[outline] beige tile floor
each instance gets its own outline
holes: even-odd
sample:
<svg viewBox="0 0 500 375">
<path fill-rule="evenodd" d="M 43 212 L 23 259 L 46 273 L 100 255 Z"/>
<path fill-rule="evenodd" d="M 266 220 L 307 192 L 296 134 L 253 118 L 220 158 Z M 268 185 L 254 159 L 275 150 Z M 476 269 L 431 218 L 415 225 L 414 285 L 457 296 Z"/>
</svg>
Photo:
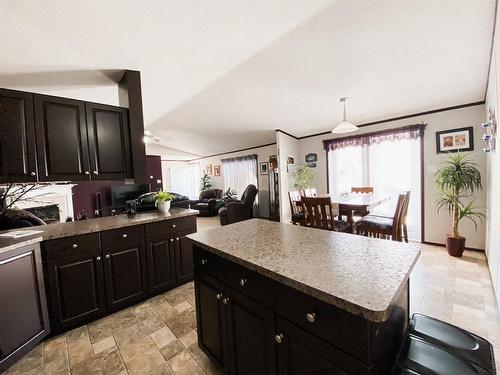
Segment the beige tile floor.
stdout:
<svg viewBox="0 0 500 375">
<path fill-rule="evenodd" d="M 193 284 L 189 283 L 137 305 L 44 342 L 8 370 L 6 374 L 48 374 L 52 375 L 67 374 L 104 374 L 108 375 L 119 374 L 212 375 L 221 374 L 197 347 Z M 444 248 L 423 245 L 423 253 L 412 275 L 411 286 L 411 309 L 439 318 L 470 330 L 490 340 L 495 347 L 496 357 L 500 359 L 500 325 L 498 312 L 484 255 L 476 252 L 466 252 L 462 258 L 449 257 Z M 202 230 L 219 224 L 212 217 L 198 222 L 198 229 Z"/>
</svg>

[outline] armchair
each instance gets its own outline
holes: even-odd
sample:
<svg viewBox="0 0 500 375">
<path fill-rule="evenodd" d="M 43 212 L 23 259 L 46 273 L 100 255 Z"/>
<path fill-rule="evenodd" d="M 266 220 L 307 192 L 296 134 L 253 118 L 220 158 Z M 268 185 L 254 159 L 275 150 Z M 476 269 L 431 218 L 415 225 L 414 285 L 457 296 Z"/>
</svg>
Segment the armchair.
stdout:
<svg viewBox="0 0 500 375">
<path fill-rule="evenodd" d="M 192 200 L 190 203 L 191 209 L 199 210 L 199 216 L 213 216 L 217 215 L 217 210 L 216 208 L 217 204 L 222 198 L 223 191 L 220 189 L 210 189 L 201 192 L 198 200 Z"/>
<path fill-rule="evenodd" d="M 248 185 L 241 197 L 240 201 L 235 200 L 233 201 L 229 201 L 226 205 L 226 207 L 221 208 L 219 211 L 220 221 L 221 225 L 225 225 L 253 218 L 253 205 L 258 192 L 257 186 L 252 185 Z"/>
</svg>

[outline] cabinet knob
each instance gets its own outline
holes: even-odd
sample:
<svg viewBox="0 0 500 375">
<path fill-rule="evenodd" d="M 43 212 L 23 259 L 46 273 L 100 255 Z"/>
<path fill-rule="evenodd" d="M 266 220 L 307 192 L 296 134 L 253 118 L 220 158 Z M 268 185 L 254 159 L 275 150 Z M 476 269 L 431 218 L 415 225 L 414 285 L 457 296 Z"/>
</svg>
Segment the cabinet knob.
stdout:
<svg viewBox="0 0 500 375">
<path fill-rule="evenodd" d="M 96 259 L 96 261 L 101 261 L 101 257 L 99 256 L 97 256 Z"/>
<path fill-rule="evenodd" d="M 239 283 L 241 287 L 242 285 L 242 287 L 245 286 L 247 283 L 247 279 L 245 278 L 241 278 Z"/>
<path fill-rule="evenodd" d="M 177 241 L 179 241 L 179 237 L 178 237 L 174 239 Z"/>
<path fill-rule="evenodd" d="M 85 175 L 89 175 L 90 174 L 89 171 L 85 171 L 84 173 Z"/>
<path fill-rule="evenodd" d="M 202 259 L 201 261 L 201 265 L 204 265 L 208 263 L 208 260 L 206 259 Z"/>
<path fill-rule="evenodd" d="M 72 246 L 72 248 L 76 249 L 78 246 L 75 242 Z"/>
<path fill-rule="evenodd" d="M 221 300 L 222 296 L 221 292 L 220 294 L 219 292 L 216 296 L 217 301 L 218 300 Z"/>
<path fill-rule="evenodd" d="M 94 170 L 93 173 L 94 175 L 98 175 L 99 174 L 97 170 Z"/>
<path fill-rule="evenodd" d="M 175 228 L 176 228 L 176 224 L 173 224 L 172 227 Z"/>
<path fill-rule="evenodd" d="M 226 298 L 223 298 L 222 302 L 226 305 L 229 303 L 230 299 L 228 297 L 224 297 Z"/>
<path fill-rule="evenodd" d="M 316 313 L 312 312 L 313 313 L 308 313 L 306 314 L 306 318 L 309 323 L 314 323 L 316 320 Z"/>
<path fill-rule="evenodd" d="M 36 176 L 36 172 L 33 171 L 29 174 L 32 176 Z"/>
<path fill-rule="evenodd" d="M 174 242 L 174 238 L 171 238 L 170 241 L 171 242 L 173 243 Z"/>
<path fill-rule="evenodd" d="M 110 254 L 106 254 L 105 257 L 106 259 L 110 259 Z"/>
<path fill-rule="evenodd" d="M 275 335 L 275 341 L 279 344 L 281 344 L 282 343 L 284 339 L 284 335 L 282 333 L 280 334 Z"/>
<path fill-rule="evenodd" d="M 127 238 L 127 234 L 123 234 L 122 237 L 123 238 Z"/>
</svg>

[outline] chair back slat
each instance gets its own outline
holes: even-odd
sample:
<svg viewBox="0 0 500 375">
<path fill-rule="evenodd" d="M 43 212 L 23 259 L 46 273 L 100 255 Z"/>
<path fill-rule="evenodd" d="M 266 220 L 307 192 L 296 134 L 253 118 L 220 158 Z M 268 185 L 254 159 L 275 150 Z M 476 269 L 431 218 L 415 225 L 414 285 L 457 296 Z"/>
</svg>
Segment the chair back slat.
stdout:
<svg viewBox="0 0 500 375">
<path fill-rule="evenodd" d="M 301 200 L 301 195 L 299 191 L 289 191 L 289 198 L 291 209 L 292 214 L 294 214 L 299 213 L 303 211 Z"/>
<path fill-rule="evenodd" d="M 338 213 L 338 209 L 333 209 L 336 207 L 331 202 L 330 198 L 326 197 L 302 197 L 302 201 L 305 217 L 303 225 L 320 229 L 335 230 L 334 218 Z"/>
<path fill-rule="evenodd" d="M 405 193 L 399 194 L 398 199 L 393 218 L 392 230 L 392 234 L 391 235 L 393 239 L 397 239 L 399 242 L 401 239 L 401 216 L 406 198 L 406 191 Z"/>
<path fill-rule="evenodd" d="M 351 189 L 351 193 L 356 194 L 373 194 L 374 190 L 374 188 L 372 187 L 352 187 Z"/>
</svg>

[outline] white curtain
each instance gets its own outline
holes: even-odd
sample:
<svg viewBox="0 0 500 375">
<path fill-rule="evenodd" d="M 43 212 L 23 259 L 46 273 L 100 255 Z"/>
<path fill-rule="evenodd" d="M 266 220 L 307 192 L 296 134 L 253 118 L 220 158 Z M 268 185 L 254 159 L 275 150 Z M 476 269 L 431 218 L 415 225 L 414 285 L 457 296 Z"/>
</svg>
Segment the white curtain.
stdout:
<svg viewBox="0 0 500 375">
<path fill-rule="evenodd" d="M 171 186 L 171 192 L 173 192 L 187 196 L 191 199 L 198 199 L 199 193 L 200 180 L 201 176 L 199 163 L 194 163 L 192 164 L 181 164 L 177 165 L 173 164 L 169 166 Z"/>
<path fill-rule="evenodd" d="M 250 183 L 258 187 L 257 162 L 257 155 L 250 155 L 248 156 L 226 159 L 222 159 L 222 171 L 224 179 L 224 188 L 225 190 L 229 188 L 234 189 L 237 193 L 239 199 L 246 188 Z"/>
</svg>

